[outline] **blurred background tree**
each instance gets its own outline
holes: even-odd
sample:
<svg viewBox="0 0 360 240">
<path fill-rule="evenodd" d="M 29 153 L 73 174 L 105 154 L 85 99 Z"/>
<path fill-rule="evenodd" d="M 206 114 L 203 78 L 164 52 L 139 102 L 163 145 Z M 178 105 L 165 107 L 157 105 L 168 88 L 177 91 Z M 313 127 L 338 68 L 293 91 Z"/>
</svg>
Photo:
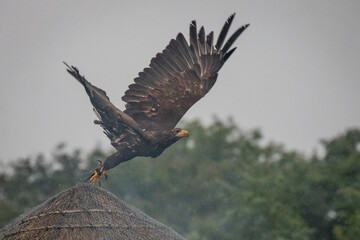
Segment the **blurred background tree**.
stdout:
<svg viewBox="0 0 360 240">
<path fill-rule="evenodd" d="M 350 129 L 335 138 L 322 141 L 326 153 L 323 157 L 315 156 L 307 157 L 293 151 L 287 151 L 280 145 L 272 143 L 265 144 L 261 143 L 262 137 L 260 130 L 241 131 L 231 120 L 223 121 L 215 118 L 211 126 L 204 126 L 199 121 L 186 122 L 183 127 L 190 131 L 191 137 L 176 143 L 156 159 L 138 158 L 121 164 L 110 172 L 109 181 L 102 181 L 104 188 L 158 220 L 170 226 L 190 240 L 214 239 L 257 239 L 322 239 L 333 240 L 357 239 L 360 233 L 360 129 Z M 92 169 L 96 167 L 96 160 L 105 158 L 109 153 L 97 147 L 86 156 L 77 150 L 69 153 L 64 144 L 60 144 L 49 159 L 41 155 L 33 159 L 27 158 L 15 160 L 0 176 L 0 226 L 4 226 L 11 219 L 51 197 L 58 192 L 86 179 Z"/>
</svg>

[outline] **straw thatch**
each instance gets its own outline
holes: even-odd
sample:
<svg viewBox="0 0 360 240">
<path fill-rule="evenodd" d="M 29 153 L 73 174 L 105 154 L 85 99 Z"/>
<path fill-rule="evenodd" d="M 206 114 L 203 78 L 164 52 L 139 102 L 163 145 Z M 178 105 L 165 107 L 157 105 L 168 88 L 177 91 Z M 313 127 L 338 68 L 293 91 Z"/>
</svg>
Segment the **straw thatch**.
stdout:
<svg viewBox="0 0 360 240">
<path fill-rule="evenodd" d="M 123 202 L 112 194 L 102 189 L 85 184 L 81 184 L 64 191 L 60 193 L 28 212 L 10 222 L 10 224 L 0 230 L 0 239 L 69 239 L 122 239 L 167 240 L 171 239 L 184 240 L 184 238 L 168 227 L 162 224 L 143 213 L 139 210 Z"/>
</svg>

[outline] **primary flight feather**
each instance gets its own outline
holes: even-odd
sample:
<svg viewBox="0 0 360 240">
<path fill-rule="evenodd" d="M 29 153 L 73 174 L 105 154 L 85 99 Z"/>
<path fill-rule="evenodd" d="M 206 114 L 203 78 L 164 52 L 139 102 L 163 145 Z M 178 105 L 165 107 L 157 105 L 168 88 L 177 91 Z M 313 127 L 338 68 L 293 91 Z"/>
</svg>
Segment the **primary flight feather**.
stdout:
<svg viewBox="0 0 360 240">
<path fill-rule="evenodd" d="M 94 183 L 100 180 L 101 174 L 106 177 L 107 171 L 122 162 L 127 161 L 137 156 L 157 157 L 168 147 L 182 138 L 188 136 L 188 132 L 175 126 L 192 105 L 206 95 L 215 83 L 220 69 L 236 48 L 229 49 L 238 37 L 249 25 L 244 25 L 238 28 L 225 43 L 226 36 L 235 15 L 234 13 L 226 21 L 215 44 L 212 31 L 207 36 L 203 26 L 198 32 L 195 20 L 190 23 L 190 43 L 188 43 L 182 33 L 177 34 L 176 39 L 172 39 L 166 48 L 152 59 L 148 68 L 144 69 L 129 87 L 122 98 L 126 103 L 125 110 L 121 111 L 112 104 L 105 91 L 91 84 L 79 73 L 78 69 L 65 63 L 68 72 L 80 82 L 84 87 L 94 108 L 93 109 L 98 118 L 94 123 L 100 125 L 117 151 L 105 159 L 103 164 L 100 160 L 100 165 L 88 179 Z"/>
</svg>

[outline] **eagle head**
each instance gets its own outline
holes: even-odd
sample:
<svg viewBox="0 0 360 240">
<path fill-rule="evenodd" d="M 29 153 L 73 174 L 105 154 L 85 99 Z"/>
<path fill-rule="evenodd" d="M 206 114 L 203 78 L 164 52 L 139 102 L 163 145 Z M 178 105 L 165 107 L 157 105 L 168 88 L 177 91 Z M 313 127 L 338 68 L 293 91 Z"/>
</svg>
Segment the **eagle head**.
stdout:
<svg viewBox="0 0 360 240">
<path fill-rule="evenodd" d="M 173 128 L 175 129 L 167 130 L 155 131 L 153 137 L 156 137 L 153 139 L 157 139 L 156 141 L 156 145 L 157 145 L 161 148 L 159 149 L 164 149 L 168 147 L 179 140 L 185 137 L 188 137 L 189 135 L 188 131 L 184 130 L 180 128 Z"/>
<path fill-rule="evenodd" d="M 180 128 L 176 128 L 172 129 L 172 131 L 173 135 L 174 133 L 174 138 L 180 139 L 186 137 L 190 136 L 189 135 L 188 131 L 185 130 Z"/>
</svg>

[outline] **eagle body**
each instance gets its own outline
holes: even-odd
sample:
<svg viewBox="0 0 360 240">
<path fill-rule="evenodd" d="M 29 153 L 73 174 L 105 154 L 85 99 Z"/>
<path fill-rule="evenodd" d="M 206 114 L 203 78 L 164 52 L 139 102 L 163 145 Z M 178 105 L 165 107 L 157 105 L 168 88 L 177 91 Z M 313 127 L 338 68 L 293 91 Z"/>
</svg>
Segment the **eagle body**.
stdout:
<svg viewBox="0 0 360 240">
<path fill-rule="evenodd" d="M 190 39 L 189 44 L 181 32 L 176 38 L 171 40 L 167 47 L 152 59 L 149 66 L 139 73 L 121 99 L 127 103 L 123 112 L 112 104 L 105 91 L 93 85 L 80 74 L 77 68 L 66 64 L 68 72 L 82 84 L 90 99 L 98 119 L 93 122 L 101 126 L 117 152 L 107 157 L 100 170 L 95 170 L 99 174 L 116 166 L 120 163 L 131 159 L 137 156 L 151 157 L 156 158 L 168 147 L 184 137 L 188 137 L 188 132 L 175 126 L 191 106 L 207 94 L 216 82 L 219 70 L 236 49 L 231 47 L 238 37 L 249 25 L 244 25 L 239 28 L 224 42 L 235 14 L 228 18 L 223 27 L 215 44 L 212 31 L 207 36 L 203 26 L 198 32 L 195 20 L 190 23 Z"/>
<path fill-rule="evenodd" d="M 124 134 L 114 138 L 113 146 L 115 146 L 118 151 L 107 158 L 104 163 L 104 170 L 110 169 L 122 162 L 127 161 L 137 156 L 148 157 L 156 158 L 168 147 L 183 137 L 172 137 L 180 133 L 184 134 L 184 136 L 187 134 L 185 130 L 180 130 L 175 129 L 174 131 L 148 131 L 143 133 L 147 136 L 147 140 L 141 136 L 137 134 L 130 137 L 129 138 L 130 134 Z"/>
</svg>

